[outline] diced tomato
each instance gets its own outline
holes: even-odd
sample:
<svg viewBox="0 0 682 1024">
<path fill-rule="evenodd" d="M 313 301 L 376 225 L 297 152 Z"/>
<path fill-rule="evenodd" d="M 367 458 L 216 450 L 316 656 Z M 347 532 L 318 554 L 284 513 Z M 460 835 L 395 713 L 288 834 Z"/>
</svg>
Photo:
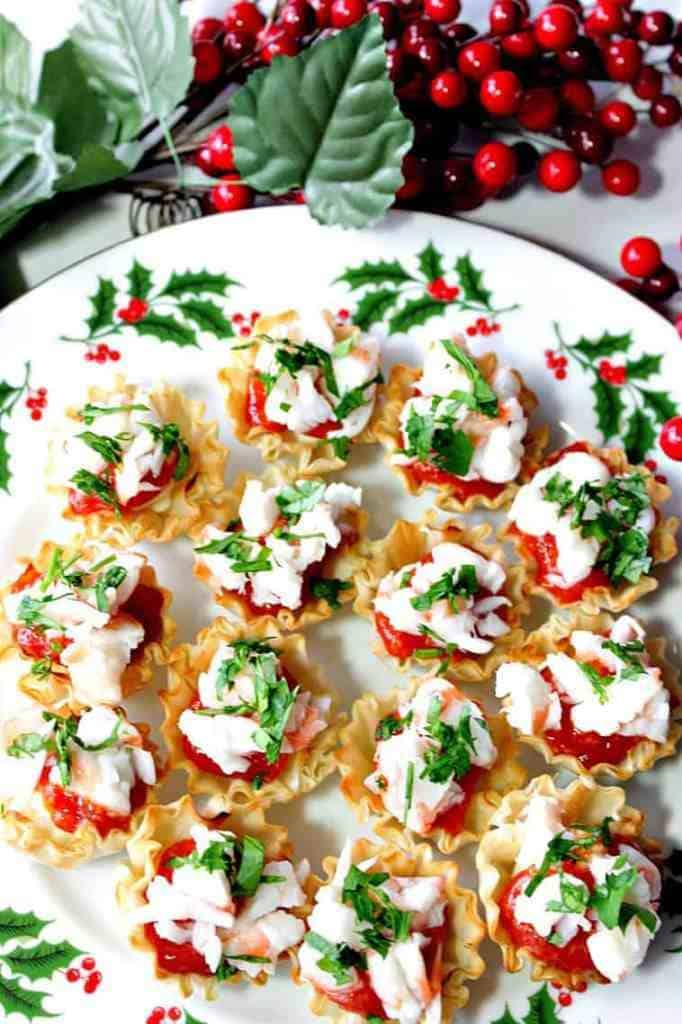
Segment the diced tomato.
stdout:
<svg viewBox="0 0 682 1024">
<path fill-rule="evenodd" d="M 185 857 L 190 855 L 194 850 L 196 846 L 195 841 L 190 838 L 186 838 L 175 843 L 165 848 L 160 856 L 156 872 L 156 874 L 162 876 L 168 881 L 172 881 L 174 869 L 168 863 L 176 857 Z"/>
<path fill-rule="evenodd" d="M 163 594 L 156 588 L 139 582 L 136 588 L 125 603 L 120 607 L 120 612 L 131 616 L 141 624 L 144 630 L 144 643 L 152 643 L 160 641 L 163 631 L 162 609 L 163 605 Z"/>
<path fill-rule="evenodd" d="M 133 512 L 153 501 L 159 494 L 172 480 L 176 469 L 179 457 L 178 448 L 174 447 L 166 457 L 158 474 L 148 472 L 141 478 L 146 487 L 127 502 L 120 505 L 120 512 L 124 514 Z M 95 495 L 89 495 L 71 487 L 68 492 L 68 500 L 70 509 L 75 515 L 84 516 L 92 514 L 102 514 L 109 515 L 115 513 L 113 507 Z M 109 466 L 103 473 L 101 478 L 107 482 L 111 482 L 113 466 Z"/>
<path fill-rule="evenodd" d="M 372 1016 L 385 1020 L 389 1020 L 380 1000 L 371 985 L 369 974 L 365 971 L 358 970 L 358 983 L 347 989 L 339 989 L 323 990 L 328 999 L 346 1011 L 366 1018 Z"/>
<path fill-rule="evenodd" d="M 144 804 L 148 789 L 147 785 L 138 778 L 132 788 L 130 795 L 131 815 L 119 815 L 113 814 L 107 809 L 71 791 L 51 782 L 49 778 L 51 769 L 55 763 L 55 756 L 48 756 L 39 783 L 44 801 L 50 812 L 54 824 L 63 831 L 73 834 L 84 821 L 89 821 L 96 829 L 101 838 L 106 838 L 111 831 L 118 829 L 125 831 L 129 829 L 132 813 Z"/>
<path fill-rule="evenodd" d="M 472 766 L 465 776 L 457 781 L 464 792 L 464 800 L 450 808 L 438 817 L 433 823 L 432 828 L 441 828 L 453 836 L 463 832 L 465 818 L 475 792 L 479 789 L 482 779 L 488 774 L 487 770 L 477 766 Z"/>
<path fill-rule="evenodd" d="M 211 976 L 212 972 L 202 954 L 195 949 L 191 942 L 179 943 L 172 942 L 159 936 L 153 924 L 145 924 L 144 929 L 146 939 L 154 948 L 156 956 L 158 967 L 167 972 L 175 974 L 196 974 L 204 976 Z"/>
<path fill-rule="evenodd" d="M 581 600 L 586 591 L 599 587 L 609 587 L 610 582 L 606 573 L 600 568 L 593 568 L 588 575 L 571 587 L 562 588 L 548 582 L 549 576 L 557 574 L 558 551 L 554 534 L 547 533 L 539 537 L 529 536 L 512 526 L 511 531 L 519 538 L 523 552 L 537 565 L 537 582 L 552 595 L 558 605 L 568 605 Z"/>
<path fill-rule="evenodd" d="M 288 428 L 283 424 L 274 422 L 267 417 L 265 409 L 268 393 L 264 382 L 259 374 L 252 374 L 248 383 L 245 412 L 247 421 L 251 426 L 259 427 L 271 433 L 282 433 Z"/>
<path fill-rule="evenodd" d="M 402 467 L 417 485 L 429 484 L 446 486 L 458 500 L 464 502 L 470 496 L 483 496 L 493 500 L 505 489 L 506 484 L 495 483 L 481 479 L 465 480 L 457 476 L 426 462 L 413 462 Z"/>
<path fill-rule="evenodd" d="M 41 578 L 41 574 L 37 568 L 32 564 L 27 565 L 20 577 L 18 577 L 10 587 L 12 593 L 18 593 L 30 587 Z"/>
<path fill-rule="evenodd" d="M 61 653 L 67 646 L 73 642 L 70 638 L 63 636 L 48 638 L 44 632 L 36 628 L 22 626 L 15 628 L 15 637 L 17 645 L 21 651 L 26 657 L 36 660 L 48 659 L 53 662 L 59 662 Z"/>
<path fill-rule="evenodd" d="M 326 438 L 329 434 L 342 428 L 343 424 L 338 421 L 334 420 L 328 420 L 304 432 L 308 436 L 322 439 Z"/>
</svg>

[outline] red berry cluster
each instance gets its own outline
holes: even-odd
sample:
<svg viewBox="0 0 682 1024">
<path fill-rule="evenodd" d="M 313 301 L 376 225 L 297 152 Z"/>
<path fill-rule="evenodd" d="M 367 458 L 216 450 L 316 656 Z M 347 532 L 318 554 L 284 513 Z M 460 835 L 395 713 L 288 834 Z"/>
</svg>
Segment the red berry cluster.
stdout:
<svg viewBox="0 0 682 1024">
<path fill-rule="evenodd" d="M 102 975 L 100 971 L 96 970 L 96 960 L 92 957 L 88 956 L 83 959 L 81 963 L 81 969 L 73 968 L 69 968 L 66 972 L 66 980 L 70 983 L 77 983 L 84 977 L 83 989 L 85 993 L 89 995 L 95 993 L 99 987 L 102 981 Z"/>
<path fill-rule="evenodd" d="M 37 389 L 29 389 L 26 397 L 25 404 L 26 408 L 30 410 L 31 419 L 34 421 L 40 421 L 43 416 L 43 411 L 47 405 L 47 397 L 48 393 L 46 387 L 41 387 Z"/>
<path fill-rule="evenodd" d="M 88 346 L 84 357 L 87 362 L 95 362 L 103 364 L 109 361 L 116 362 L 120 360 L 121 356 L 120 351 L 110 348 L 104 343 L 99 343 L 95 346 Z"/>
<path fill-rule="evenodd" d="M 460 293 L 460 288 L 457 286 L 449 286 L 441 276 L 432 281 L 427 286 L 427 291 L 430 296 L 435 299 L 446 303 L 454 301 Z"/>
<path fill-rule="evenodd" d="M 666 76 L 682 76 L 682 27 L 663 11 L 643 12 L 631 7 L 633 0 L 600 0 L 584 9 L 581 0 L 552 1 L 533 20 L 526 0 L 491 0 L 488 31 L 480 33 L 461 18 L 461 0 L 284 0 L 269 22 L 251 0 L 238 0 L 227 7 L 224 19 L 206 18 L 194 25 L 195 82 L 221 88 L 225 81 L 241 82 L 252 68 L 269 64 L 275 55 L 294 55 L 319 37 L 354 24 L 370 11 L 379 14 L 387 44 L 389 70 L 401 108 L 414 125 L 416 142 L 403 163 L 404 184 L 396 196 L 401 203 L 412 203 L 428 191 L 429 201 L 447 210 L 470 210 L 534 172 L 547 190 L 563 193 L 578 184 L 584 165 L 600 165 L 603 188 L 615 195 L 631 195 L 639 189 L 640 171 L 633 161 L 621 158 L 610 160 L 615 141 L 634 130 L 638 112 L 647 113 L 653 125 L 663 128 L 676 124 L 682 116 L 679 99 L 666 89 Z M 254 193 L 236 176 L 229 128 L 216 128 L 196 152 L 197 163 L 208 173 L 222 178 L 209 195 L 214 210 L 237 210 L 253 204 Z M 626 85 L 646 106 L 637 111 L 631 102 L 613 98 L 599 108 L 590 81 L 608 81 Z M 460 131 L 472 136 L 483 139 L 475 152 L 456 152 Z M 646 61 L 649 47 L 669 46 L 664 75 L 657 52 L 656 63 Z M 514 144 L 490 139 L 502 120 L 506 136 L 513 129 L 520 140 Z"/>
<path fill-rule="evenodd" d="M 239 312 L 233 314 L 231 318 L 232 323 L 242 337 L 248 337 L 252 334 L 253 326 L 261 315 L 260 311 L 253 311 L 247 316 Z"/>
<path fill-rule="evenodd" d="M 470 337 L 474 337 L 478 335 L 483 336 L 488 336 L 493 333 L 498 333 L 501 329 L 501 325 L 497 322 L 489 320 L 484 317 L 478 317 L 474 323 L 466 327 L 466 334 Z"/>
<path fill-rule="evenodd" d="M 140 298 L 132 297 L 127 306 L 118 310 L 117 315 L 121 320 L 128 324 L 134 324 L 139 322 L 145 317 L 149 310 L 149 306 L 147 302 Z"/>
<path fill-rule="evenodd" d="M 560 380 L 566 379 L 567 373 L 568 360 L 566 356 L 555 350 L 549 349 L 545 351 L 546 366 L 553 372 L 555 379 Z"/>
<path fill-rule="evenodd" d="M 598 365 L 598 370 L 600 378 L 605 382 L 617 387 L 623 386 L 627 381 L 627 370 L 625 366 L 612 364 L 608 359 L 602 359 Z"/>
<path fill-rule="evenodd" d="M 665 302 L 680 290 L 680 280 L 674 270 L 664 263 L 660 246 L 653 239 L 643 236 L 630 239 L 623 246 L 620 257 L 622 267 L 630 277 L 622 279 L 618 282 L 620 287 L 637 297 L 652 304 Z"/>
<path fill-rule="evenodd" d="M 169 1020 L 173 1022 L 177 1022 L 181 1020 L 183 1016 L 183 1012 L 179 1007 L 175 1006 L 168 1009 L 161 1006 L 156 1006 L 147 1017 L 145 1024 L 162 1024 L 165 1020 Z"/>
</svg>

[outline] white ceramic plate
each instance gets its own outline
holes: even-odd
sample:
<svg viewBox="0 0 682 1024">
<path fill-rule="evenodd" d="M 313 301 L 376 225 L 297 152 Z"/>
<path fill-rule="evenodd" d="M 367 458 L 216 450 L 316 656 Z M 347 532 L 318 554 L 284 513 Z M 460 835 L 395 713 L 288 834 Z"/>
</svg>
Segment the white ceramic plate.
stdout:
<svg viewBox="0 0 682 1024">
<path fill-rule="evenodd" d="M 656 461 L 673 486 L 679 511 L 682 466 L 665 458 L 657 443 L 661 422 L 682 409 L 682 345 L 668 323 L 609 283 L 562 258 L 523 241 L 467 223 L 417 214 L 393 214 L 376 230 L 357 233 L 319 228 L 302 208 L 281 207 L 205 219 L 125 243 L 73 267 L 29 293 L 0 314 L 1 359 L 0 424 L 10 463 L 0 454 L 0 569 L 5 577 L 17 554 L 30 552 L 40 538 L 66 535 L 43 494 L 43 464 L 50 421 L 71 401 L 79 401 L 89 383 L 106 381 L 116 369 L 142 381 L 164 378 L 206 403 L 231 451 L 228 485 L 241 469 L 260 470 L 257 452 L 233 442 L 215 377 L 230 344 L 235 315 L 303 306 L 360 311 L 381 307 L 386 369 L 396 358 L 418 361 L 424 339 L 488 319 L 500 329 L 469 339 L 476 354 L 490 347 L 518 367 L 541 399 L 540 417 L 553 425 L 556 443 L 575 436 L 625 445 Z M 15 1021 L 53 1015 L 71 1024 L 143 1023 L 154 1006 L 181 1007 L 178 1019 L 187 1024 L 248 1021 L 258 1024 L 309 1022 L 306 994 L 282 975 L 260 990 L 232 987 L 213 1005 L 194 998 L 183 1008 L 173 987 L 154 982 L 147 960 L 130 952 L 113 897 L 114 859 L 65 874 L 38 866 L 3 847 L 0 856 L 0 1011 Z M 648 1017 L 662 1024 L 679 1022 L 679 957 L 664 951 L 674 944 L 674 918 L 666 923 L 644 967 L 623 985 L 593 988 L 566 1007 L 531 998 L 539 989 L 525 975 L 505 976 L 496 947 L 484 945 L 488 971 L 471 989 L 471 1003 L 458 1019 L 473 1024 L 498 1022 L 508 1002 L 513 1020 L 536 1024 L 634 1024 Z M 367 690 L 384 691 L 396 682 L 394 673 L 370 652 L 370 626 L 347 610 L 309 632 L 310 647 L 349 704 Z M 346 835 L 360 833 L 332 778 L 310 796 L 271 812 L 272 820 L 288 824 L 298 852 L 318 867 L 324 854 L 337 851 Z M 377 449 L 355 450 L 345 478 L 364 486 L 373 536 L 383 535 L 399 515 L 416 518 L 430 499 L 408 499 Z M 180 641 L 190 641 L 218 610 L 191 574 L 191 548 L 185 539 L 150 549 L 161 581 L 172 589 Z M 17 945 L 37 944 L 38 935 L 53 943 L 65 940 L 95 959 L 103 981 L 94 994 L 87 994 L 81 955 L 72 959 L 81 979 L 70 984 L 63 971 L 17 986 L 3 957 Z M 676 759 L 628 785 L 628 800 L 647 809 L 650 834 L 682 846 L 682 825 Z M 679 614 L 682 578 L 679 561 L 665 570 L 659 592 L 636 607 L 643 620 L 666 632 L 679 664 Z M 129 304 L 131 272 L 136 262 L 151 271 L 153 298 L 174 274 L 196 274 L 191 289 L 153 300 L 144 325 L 126 326 L 116 312 Z M 629 367 L 629 381 L 622 387 L 607 386 L 598 375 L 602 358 Z M 439 275 L 461 291 L 448 302 L 436 302 L 427 295 L 428 278 Z M 558 349 L 557 324 L 567 362 L 565 379 L 556 379 L 546 364 L 545 350 Z M 29 389 L 47 388 L 47 409 L 39 421 L 26 406 Z M 152 692 L 136 702 L 135 713 L 159 722 L 158 702 Z M 85 358 L 101 342 L 121 355 L 103 364 Z M 458 856 L 466 884 L 475 884 L 471 847 Z M 349 279 L 367 282 L 352 289 L 342 275 L 365 264 L 364 270 Z M 173 779 L 167 797 L 181 793 L 182 779 Z"/>
</svg>

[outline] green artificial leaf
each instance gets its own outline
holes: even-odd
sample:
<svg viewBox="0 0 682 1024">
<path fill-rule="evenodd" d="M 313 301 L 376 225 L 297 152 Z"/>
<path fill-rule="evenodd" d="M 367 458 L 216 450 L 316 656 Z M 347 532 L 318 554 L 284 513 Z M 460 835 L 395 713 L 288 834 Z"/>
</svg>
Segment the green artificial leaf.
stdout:
<svg viewBox="0 0 682 1024">
<path fill-rule="evenodd" d="M 234 331 L 231 320 L 227 318 L 220 307 L 213 301 L 206 299 L 188 299 L 178 305 L 185 317 L 193 321 L 200 330 L 211 333 L 218 339 L 226 339 L 234 336 Z"/>
<path fill-rule="evenodd" d="M 60 192 L 73 191 L 102 184 L 125 175 L 130 171 L 137 161 L 124 162 L 120 160 L 106 147 L 100 144 L 86 143 L 82 148 L 73 168 L 57 180 L 56 187 Z"/>
<path fill-rule="evenodd" d="M 490 309 L 491 292 L 483 286 L 483 271 L 475 268 L 468 253 L 458 258 L 455 265 L 463 295 L 467 301 L 479 303 Z"/>
<path fill-rule="evenodd" d="M 6 431 L 0 428 L 0 489 L 8 493 L 11 476 L 9 458 L 9 452 L 7 446 L 8 435 Z"/>
<path fill-rule="evenodd" d="M 648 452 L 653 448 L 656 440 L 656 434 L 650 420 L 642 410 L 638 408 L 632 412 L 623 440 L 628 460 L 633 465 L 638 465 L 644 462 Z"/>
<path fill-rule="evenodd" d="M 418 256 L 420 270 L 426 279 L 431 282 L 444 276 L 444 270 L 442 256 L 430 241 Z"/>
<path fill-rule="evenodd" d="M 360 300 L 354 313 L 353 322 L 362 330 L 367 330 L 371 325 L 382 321 L 398 300 L 400 293 L 389 288 L 368 291 Z"/>
<path fill-rule="evenodd" d="M 153 272 L 148 268 L 144 266 L 136 258 L 131 268 L 126 275 L 129 283 L 128 291 L 131 297 L 135 297 L 143 300 L 147 299 L 153 283 Z"/>
<path fill-rule="evenodd" d="M 576 344 L 572 347 L 586 356 L 592 361 L 618 353 L 629 351 L 633 340 L 631 332 L 618 335 L 614 335 L 606 330 L 599 338 L 592 340 L 582 336 Z"/>
<path fill-rule="evenodd" d="M 551 997 L 547 984 L 545 984 L 535 993 L 529 997 L 529 1008 L 527 1013 L 523 1020 L 523 1024 L 562 1024 L 558 1016 L 555 1003 Z"/>
<path fill-rule="evenodd" d="M 660 423 L 664 423 L 678 414 L 678 404 L 672 400 L 667 392 L 661 391 L 653 391 L 646 389 L 640 388 L 639 392 L 643 400 L 646 407 L 651 410 L 656 419 Z"/>
<path fill-rule="evenodd" d="M 0 95 L 6 94 L 16 99 L 30 102 L 31 83 L 30 78 L 30 46 L 28 41 L 12 22 L 0 14 Z"/>
<path fill-rule="evenodd" d="M 89 299 L 93 308 L 91 315 L 86 321 L 91 334 L 113 324 L 116 292 L 116 288 L 110 279 L 100 277 L 97 291 Z"/>
<path fill-rule="evenodd" d="M 108 117 L 105 104 L 92 88 L 78 60 L 74 45 L 68 38 L 57 48 L 47 53 L 43 60 L 36 104 L 37 109 L 54 123 L 54 137 L 57 150 L 78 159 L 86 143 L 112 145 L 115 134 L 115 123 Z"/>
<path fill-rule="evenodd" d="M 395 260 L 389 261 L 380 260 L 375 262 L 364 262 L 359 267 L 348 268 L 333 283 L 345 282 L 353 290 L 365 287 L 369 285 L 390 284 L 398 285 L 415 280 L 403 267 L 399 261 Z M 354 322 L 357 323 L 357 317 L 354 317 Z"/>
<path fill-rule="evenodd" d="M 235 161 L 243 180 L 262 192 L 281 194 L 297 186 L 303 187 L 311 215 L 321 223 L 360 227 L 376 222 L 389 208 L 402 181 L 401 162 L 413 139 L 413 128 L 399 108 L 388 72 L 383 30 L 378 16 L 373 14 L 293 57 L 273 61 L 271 67 L 253 72 L 234 97 L 229 124 L 233 134 Z"/>
<path fill-rule="evenodd" d="M 162 314 L 152 312 L 148 314 L 140 321 L 131 325 L 139 336 L 149 335 L 157 338 L 162 342 L 169 342 L 181 347 L 198 347 L 196 332 L 172 315 Z"/>
<path fill-rule="evenodd" d="M 47 979 L 52 977 L 56 971 L 66 968 L 78 957 L 83 955 L 83 951 L 78 949 L 65 940 L 55 944 L 43 941 L 33 946 L 17 946 L 9 953 L 2 955 L 0 959 L 16 974 L 22 975 L 31 980 Z"/>
<path fill-rule="evenodd" d="M 183 99 L 192 79 L 194 63 L 191 53 L 191 42 L 188 23 L 175 0 L 147 0 L 143 4 L 136 0 L 82 0 L 79 21 L 70 34 L 78 58 L 89 81 L 119 121 L 118 142 L 132 139 L 149 119 L 165 119 Z"/>
<path fill-rule="evenodd" d="M 35 110 L 31 110 L 21 101 L 4 95 L 0 109 L 0 193 L 2 197 L 3 217 L 13 216 L 21 210 L 51 197 L 54 193 L 56 180 L 71 169 L 73 162 L 70 157 L 61 155 L 56 151 L 54 139 L 54 126 L 51 120 Z"/>
<path fill-rule="evenodd" d="M 37 938 L 43 930 L 51 921 L 38 918 L 35 914 L 29 911 L 24 913 L 16 912 L 11 907 L 0 911 L 0 943 L 4 943 L 12 939 L 23 938 Z"/>
<path fill-rule="evenodd" d="M 207 293 L 224 296 L 231 285 L 240 284 L 223 273 L 212 273 L 207 270 L 195 271 L 188 271 L 182 273 L 172 272 L 171 276 L 160 294 L 179 297 L 188 293 L 194 296 Z"/>
<path fill-rule="evenodd" d="M 626 362 L 626 366 L 628 379 L 647 379 L 651 376 L 660 372 L 662 357 L 661 355 L 644 354 L 636 360 Z"/>
<path fill-rule="evenodd" d="M 424 295 L 419 298 L 407 300 L 401 308 L 390 318 L 388 326 L 390 333 L 400 333 L 405 332 L 416 326 L 426 323 L 429 319 L 442 315 L 445 307 L 443 302 L 432 298 L 428 295 Z"/>
<path fill-rule="evenodd" d="M 605 442 L 619 433 L 621 417 L 624 411 L 624 404 L 619 389 L 607 383 L 600 378 L 596 378 L 591 387 L 595 399 L 594 410 L 596 415 L 598 428 L 602 433 Z"/>
<path fill-rule="evenodd" d="M 39 1018 L 52 1018 L 60 1015 L 47 1012 L 44 1008 L 43 1003 L 44 999 L 49 997 L 49 993 L 27 988 L 17 978 L 0 976 L 0 1005 L 7 1015 L 16 1014 L 21 1016 L 30 1021 Z"/>
</svg>

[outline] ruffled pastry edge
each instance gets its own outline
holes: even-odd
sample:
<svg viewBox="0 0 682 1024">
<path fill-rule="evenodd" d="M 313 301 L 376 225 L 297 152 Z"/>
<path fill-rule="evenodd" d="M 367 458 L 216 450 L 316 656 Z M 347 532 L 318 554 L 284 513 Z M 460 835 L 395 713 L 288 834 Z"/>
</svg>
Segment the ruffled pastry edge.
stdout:
<svg viewBox="0 0 682 1024">
<path fill-rule="evenodd" d="M 657 856 L 661 850 L 660 844 L 641 835 L 645 817 L 641 812 L 625 804 L 625 792 L 618 786 L 599 786 L 590 778 L 578 778 L 564 789 L 559 789 L 549 774 L 534 778 L 525 789 L 514 792 L 504 798 L 477 850 L 476 861 L 479 877 L 479 895 L 485 911 L 489 936 L 501 949 L 505 970 L 516 974 L 527 962 L 531 968 L 531 976 L 534 981 L 556 982 L 564 987 L 580 990 L 586 982 L 606 983 L 606 979 L 596 971 L 585 972 L 567 971 L 540 962 L 526 949 L 515 946 L 501 924 L 499 906 L 501 893 L 514 875 L 516 859 L 522 840 L 522 826 L 519 821 L 530 800 L 536 795 L 559 798 L 564 806 L 564 821 L 598 826 L 606 817 L 612 817 L 617 827 L 617 835 L 634 839 L 649 856 Z"/>
<path fill-rule="evenodd" d="M 508 611 L 509 632 L 495 641 L 492 651 L 481 657 L 465 657 L 448 665 L 442 673 L 457 682 L 476 683 L 486 680 L 507 655 L 509 649 L 520 645 L 526 637 L 520 623 L 529 610 L 525 584 L 525 573 L 522 566 L 508 564 L 501 545 L 488 543 L 494 529 L 488 524 L 468 526 L 454 520 L 441 525 L 437 524 L 437 513 L 430 511 L 418 524 L 399 518 L 384 539 L 366 542 L 363 550 L 364 562 L 355 578 L 357 593 L 353 608 L 356 613 L 374 622 L 373 603 L 382 577 L 406 565 L 417 562 L 436 545 L 443 542 L 453 542 L 467 546 L 489 560 L 494 559 L 504 567 L 506 574 L 505 594 L 511 602 Z M 390 658 L 401 671 L 424 663 L 412 657 L 400 662 L 387 653 L 378 635 L 374 651 L 380 656 Z"/>
<path fill-rule="evenodd" d="M 97 513 L 79 517 L 70 510 L 68 503 L 68 488 L 59 481 L 57 440 L 50 441 L 47 470 L 48 492 L 59 500 L 63 517 L 79 526 L 87 537 L 104 539 L 121 547 L 128 547 L 144 541 L 167 542 L 185 533 L 192 527 L 197 527 L 213 520 L 215 504 L 225 490 L 224 477 L 229 450 L 218 440 L 218 422 L 204 420 L 205 402 L 187 399 L 181 392 L 165 383 L 151 389 L 158 412 L 163 421 L 177 423 L 190 450 L 190 462 L 187 473 L 182 480 L 174 481 L 148 505 L 131 513 L 119 516 Z M 128 383 L 122 375 L 117 375 L 111 389 L 94 386 L 88 389 L 88 402 L 105 403 L 114 394 L 125 394 L 132 400 L 138 388 Z M 66 410 L 66 417 L 78 423 L 76 407 Z"/>
<path fill-rule="evenodd" d="M 136 831 L 127 844 L 128 861 L 116 868 L 115 897 L 119 909 L 126 918 L 139 907 L 146 905 L 146 891 L 155 874 L 158 855 L 170 845 L 189 836 L 191 827 L 197 824 L 211 825 L 211 820 L 203 818 L 196 811 L 189 795 L 185 795 L 172 804 L 148 806 L 140 821 Z M 130 946 L 150 957 L 155 978 L 160 981 L 175 983 L 185 998 L 198 991 L 206 1000 L 215 1000 L 223 984 L 238 984 L 245 980 L 258 987 L 268 984 L 269 976 L 263 971 L 254 978 L 241 971 L 221 982 L 214 977 L 195 974 L 175 974 L 159 968 L 154 947 L 146 938 L 143 925 L 135 925 L 127 931 Z M 250 835 L 263 841 L 267 860 L 291 859 L 294 853 L 285 827 L 266 822 L 261 806 L 225 808 L 226 816 L 220 819 L 220 827 L 234 832 L 238 835 Z M 304 906 L 289 911 L 304 920 L 312 908 L 313 879 L 311 875 L 302 887 L 308 900 Z M 287 951 L 293 965 L 296 961 L 294 949 Z"/>
<path fill-rule="evenodd" d="M 273 803 L 283 803 L 310 791 L 335 770 L 334 752 L 338 744 L 340 727 L 348 717 L 338 711 L 338 697 L 308 655 L 305 639 L 301 634 L 283 635 L 264 622 L 252 627 L 230 623 L 224 618 L 219 618 L 199 633 L 195 645 L 185 644 L 177 647 L 170 657 L 168 687 L 159 694 L 165 715 L 161 732 L 170 755 L 171 768 L 184 770 L 187 774 L 187 787 L 190 793 L 204 794 L 221 799 L 231 805 L 259 804 L 266 808 Z M 314 696 L 332 698 L 328 727 L 316 737 L 311 746 L 292 755 L 283 773 L 257 791 L 245 780 L 214 775 L 201 770 L 184 752 L 178 721 L 181 714 L 198 695 L 198 676 L 207 669 L 220 643 L 230 643 L 241 639 L 268 639 L 277 652 L 283 665 L 303 688 Z"/>
</svg>

